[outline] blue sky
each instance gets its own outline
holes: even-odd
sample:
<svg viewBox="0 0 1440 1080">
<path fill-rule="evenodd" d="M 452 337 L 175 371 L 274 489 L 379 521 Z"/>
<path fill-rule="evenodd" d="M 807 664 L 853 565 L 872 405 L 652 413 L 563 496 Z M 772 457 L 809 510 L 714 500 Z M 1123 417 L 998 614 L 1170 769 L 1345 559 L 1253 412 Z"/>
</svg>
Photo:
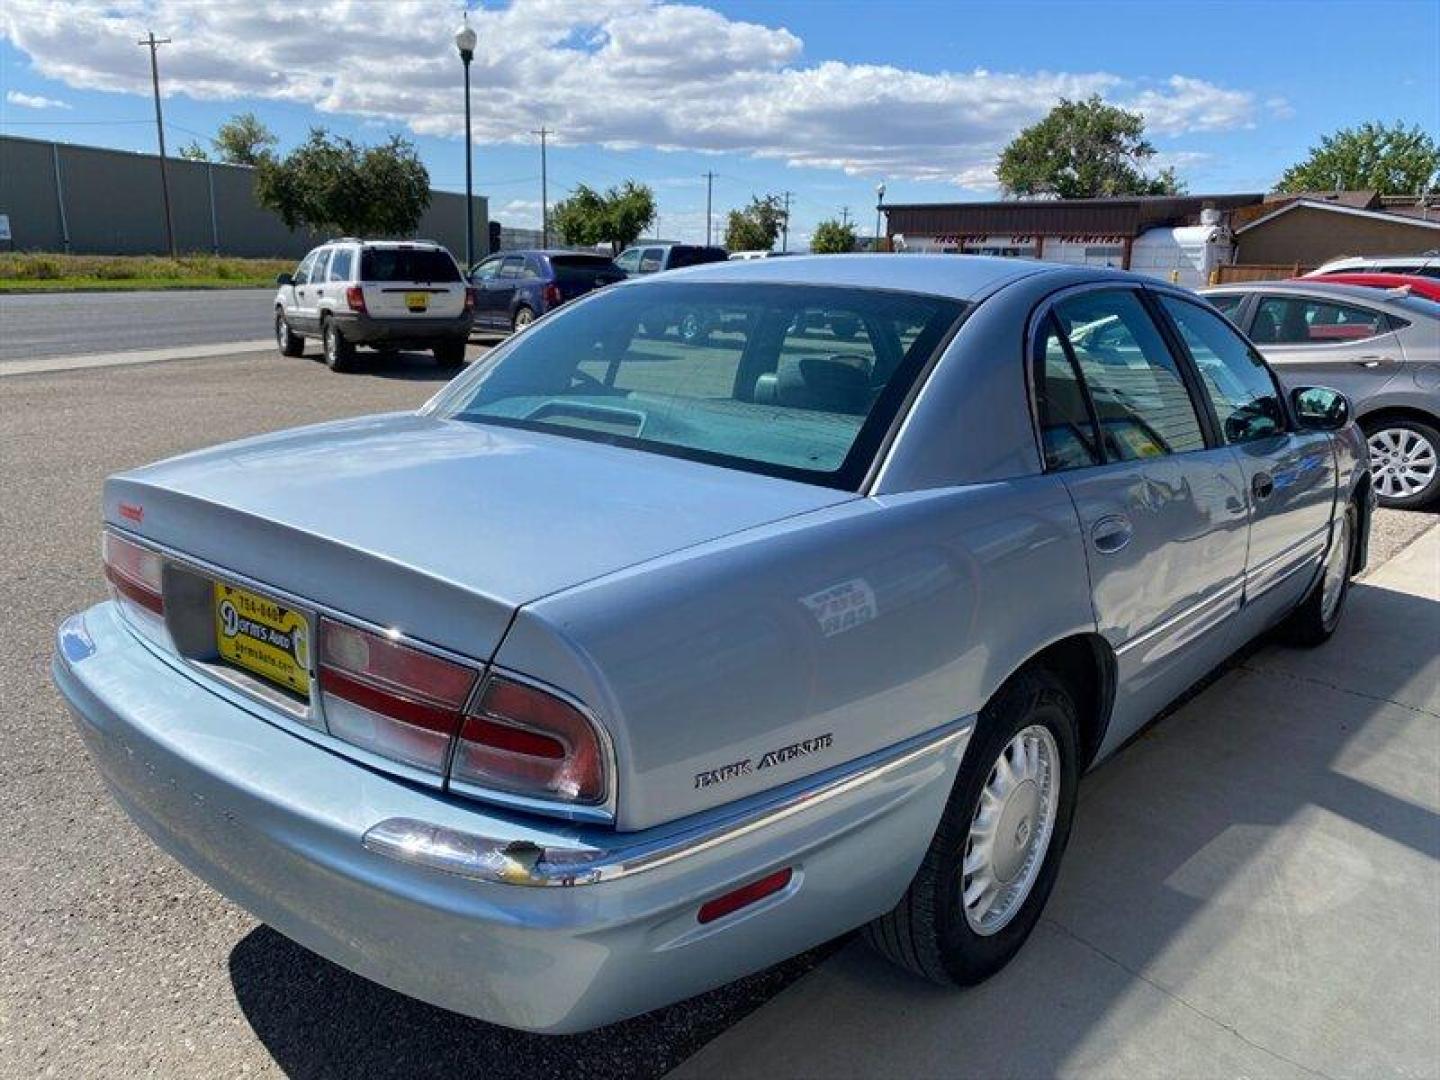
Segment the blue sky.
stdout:
<svg viewBox="0 0 1440 1080">
<path fill-rule="evenodd" d="M 866 231 L 873 227 L 876 182 L 885 179 L 888 202 L 994 198 L 988 173 L 998 146 L 1062 94 L 1100 93 L 1146 113 L 1156 147 L 1196 192 L 1263 190 L 1326 131 L 1371 119 L 1400 120 L 1440 133 L 1440 4 L 1421 0 L 1386 3 L 973 3 L 839 0 L 648 5 L 647 0 L 524 0 L 514 5 L 471 4 L 482 42 L 475 69 L 477 191 L 492 197 L 492 215 L 515 225 L 538 221 L 539 155 L 529 131 L 544 123 L 557 131 L 549 162 L 551 202 L 580 181 L 605 186 L 633 176 L 656 188 L 663 235 L 696 240 L 704 234 L 704 172 L 713 169 L 715 217 L 757 193 L 792 191 L 796 237 L 845 206 Z M 449 41 L 462 5 L 422 0 L 327 1 L 328 21 L 295 18 L 305 5 L 231 5 L 159 0 L 5 0 L 0 24 L 0 131 L 151 152 L 155 139 L 145 50 L 132 43 L 147 25 L 176 42 L 160 52 L 170 145 L 207 136 L 236 111 L 254 110 L 290 147 L 315 123 L 366 141 L 396 131 L 414 139 L 439 188 L 463 188 L 459 65 Z"/>
</svg>

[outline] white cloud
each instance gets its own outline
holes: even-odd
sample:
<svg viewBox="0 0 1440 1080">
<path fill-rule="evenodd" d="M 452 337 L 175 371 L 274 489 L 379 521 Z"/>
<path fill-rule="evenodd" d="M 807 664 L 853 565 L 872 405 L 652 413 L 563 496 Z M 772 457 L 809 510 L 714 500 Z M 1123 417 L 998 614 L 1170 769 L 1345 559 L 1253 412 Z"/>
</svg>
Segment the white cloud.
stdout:
<svg viewBox="0 0 1440 1080">
<path fill-rule="evenodd" d="M 5 96 L 6 103 L 24 108 L 37 109 L 71 109 L 70 105 L 64 101 L 39 95 L 30 94 L 14 90 L 8 90 Z"/>
<path fill-rule="evenodd" d="M 1098 93 L 1144 112 L 1153 133 L 1168 135 L 1250 126 L 1260 111 L 1252 94 L 1181 75 L 1141 85 L 1106 72 L 921 72 L 892 66 L 805 59 L 803 42 L 788 29 L 732 19 L 709 8 L 655 0 L 518 0 L 507 9 L 475 11 L 470 18 L 480 38 L 473 69 L 475 132 L 481 141 L 522 142 L 541 121 L 556 130 L 556 143 L 690 150 L 748 155 L 857 174 L 946 181 L 977 190 L 993 187 L 994 156 L 1015 131 L 1043 115 L 1058 97 Z M 148 69 L 134 42 L 150 27 L 175 41 L 161 52 L 164 89 L 204 99 L 268 99 L 312 106 L 322 112 L 406 125 L 419 134 L 454 136 L 461 132 L 460 67 L 447 26 L 437 22 L 437 6 L 424 0 L 332 0 L 319 21 L 307 7 L 277 0 L 239 4 L 189 0 L 7 0 L 0 12 L 0 32 L 29 57 L 38 73 L 79 88 L 149 94 Z"/>
</svg>

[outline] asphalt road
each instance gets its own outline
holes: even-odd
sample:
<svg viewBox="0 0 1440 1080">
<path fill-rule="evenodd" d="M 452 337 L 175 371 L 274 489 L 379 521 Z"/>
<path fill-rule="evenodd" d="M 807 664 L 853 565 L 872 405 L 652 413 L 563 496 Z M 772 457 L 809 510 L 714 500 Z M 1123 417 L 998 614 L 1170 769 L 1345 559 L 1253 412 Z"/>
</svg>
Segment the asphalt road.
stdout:
<svg viewBox="0 0 1440 1080">
<path fill-rule="evenodd" d="M 0 987 L 0 1077 L 154 1075 L 425 1076 L 546 1077 L 659 1076 L 815 964 L 825 949 L 699 998 L 596 1033 L 569 1038 L 522 1035 L 447 1013 L 385 990 L 320 959 L 259 924 L 161 854 L 117 809 L 103 790 L 48 676 L 53 630 L 64 615 L 104 598 L 98 555 L 99 482 L 112 471 L 230 438 L 329 418 L 416 406 L 439 388 L 441 376 L 427 356 L 406 357 L 355 375 L 335 375 L 313 360 L 256 355 L 0 379 L 0 613 Z"/>
<path fill-rule="evenodd" d="M 275 290 L 266 289 L 0 294 L 0 370 L 6 361 L 51 356 L 69 356 L 183 345 L 251 341 L 267 337 L 271 332 L 270 302 Z"/>
</svg>

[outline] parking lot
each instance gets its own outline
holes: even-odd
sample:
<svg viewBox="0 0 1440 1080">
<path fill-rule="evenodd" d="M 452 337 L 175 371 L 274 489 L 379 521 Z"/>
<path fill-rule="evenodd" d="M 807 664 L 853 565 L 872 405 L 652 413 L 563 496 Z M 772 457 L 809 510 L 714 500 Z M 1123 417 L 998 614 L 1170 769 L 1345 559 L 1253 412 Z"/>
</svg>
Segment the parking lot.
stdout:
<svg viewBox="0 0 1440 1080">
<path fill-rule="evenodd" d="M 1265 643 L 1235 659 L 1213 682 L 1088 778 L 1061 881 L 1042 925 L 1015 965 L 970 993 L 943 992 L 892 970 L 854 941 L 840 941 L 733 986 L 597 1033 L 570 1038 L 519 1035 L 404 999 L 306 953 L 202 885 L 154 848 L 107 798 L 48 679 L 52 632 L 59 618 L 104 596 L 97 549 L 99 481 L 109 472 L 226 439 L 346 415 L 416 407 L 445 377 L 422 355 L 338 377 L 316 362 L 258 352 L 191 360 L 0 377 L 5 631 L 0 648 L 0 1075 L 318 1075 L 659 1076 L 678 1066 L 681 1076 L 1092 1075 L 1433 1076 L 1440 1072 L 1440 540 L 1434 515 L 1381 512 L 1370 568 L 1336 640 L 1312 654 Z"/>
</svg>

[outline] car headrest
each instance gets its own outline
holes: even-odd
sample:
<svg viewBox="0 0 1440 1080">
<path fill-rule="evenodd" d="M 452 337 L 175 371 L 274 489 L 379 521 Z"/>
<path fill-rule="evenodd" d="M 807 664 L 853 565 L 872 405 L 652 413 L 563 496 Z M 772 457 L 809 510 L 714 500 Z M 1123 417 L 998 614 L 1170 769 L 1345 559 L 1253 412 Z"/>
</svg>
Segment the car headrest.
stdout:
<svg viewBox="0 0 1440 1080">
<path fill-rule="evenodd" d="M 806 409 L 862 415 L 868 411 L 873 397 L 867 361 L 864 357 L 839 354 L 828 356 L 785 357 L 781 359 L 776 372 L 763 374 L 757 378 L 754 394 L 756 402 Z"/>
</svg>

